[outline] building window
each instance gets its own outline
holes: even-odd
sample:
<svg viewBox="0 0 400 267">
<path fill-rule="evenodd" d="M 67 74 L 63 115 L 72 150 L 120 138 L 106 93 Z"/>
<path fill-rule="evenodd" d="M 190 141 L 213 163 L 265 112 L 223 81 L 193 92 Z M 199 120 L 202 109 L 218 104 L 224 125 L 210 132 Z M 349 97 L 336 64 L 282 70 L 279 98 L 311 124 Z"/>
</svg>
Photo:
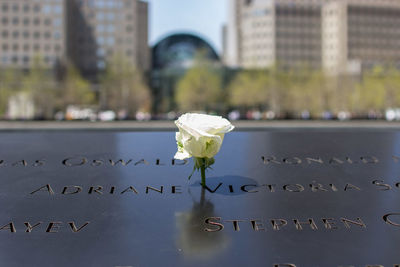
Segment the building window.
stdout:
<svg viewBox="0 0 400 267">
<path fill-rule="evenodd" d="M 17 44 L 13 44 L 12 48 L 14 52 L 15 51 L 18 51 L 19 49 L 19 45 Z"/>
<path fill-rule="evenodd" d="M 33 9 L 34 9 L 35 12 L 40 12 L 40 5 L 36 4 Z"/>
<path fill-rule="evenodd" d="M 30 47 L 29 44 L 24 44 L 23 49 L 25 51 L 29 51 Z"/>
<path fill-rule="evenodd" d="M 53 12 L 56 14 L 62 14 L 63 9 L 61 5 L 57 5 L 53 7 Z"/>
<path fill-rule="evenodd" d="M 107 45 L 112 46 L 115 44 L 115 38 L 113 37 L 107 37 L 106 40 L 105 39 Z"/>
<path fill-rule="evenodd" d="M 59 31 L 55 31 L 57 32 L 54 32 L 54 39 L 59 40 L 57 39 L 61 39 L 61 33 Z"/>
<path fill-rule="evenodd" d="M 8 44 L 3 44 L 2 46 L 2 50 L 5 51 L 7 51 L 9 47 Z"/>
<path fill-rule="evenodd" d="M 51 13 L 51 6 L 49 5 L 44 5 L 42 11 L 44 12 L 42 13 L 49 14 Z"/>
<path fill-rule="evenodd" d="M 13 4 L 12 9 L 14 12 L 18 12 L 19 11 L 19 7 L 18 4 Z"/>
<path fill-rule="evenodd" d="M 108 0 L 110 1 L 106 2 L 107 7 L 113 9 L 111 8 L 115 8 L 115 0 Z"/>
<path fill-rule="evenodd" d="M 40 19 L 36 17 L 35 19 L 34 17 L 34 22 L 33 20 L 34 25 L 39 25 L 40 23 Z"/>
<path fill-rule="evenodd" d="M 101 48 L 97 50 L 97 56 L 100 57 L 104 57 L 105 55 L 105 50 Z"/>
<path fill-rule="evenodd" d="M 18 63 L 18 57 L 16 56 L 12 56 L 11 61 L 14 63 Z"/>
<path fill-rule="evenodd" d="M 18 17 L 14 17 L 12 20 L 12 22 L 14 25 L 18 25 L 19 23 L 19 18 Z"/>
<path fill-rule="evenodd" d="M 100 37 L 97 38 L 97 43 L 99 46 L 103 46 L 105 43 L 105 38 L 100 36 Z"/>
<path fill-rule="evenodd" d="M 133 30 L 133 29 L 132 25 L 128 25 L 126 28 L 127 33 L 128 32 L 132 32 Z"/>
<path fill-rule="evenodd" d="M 45 32 L 44 35 L 45 38 L 47 39 L 51 38 L 51 32 Z"/>
<path fill-rule="evenodd" d="M 35 39 L 39 39 L 40 37 L 40 32 L 34 32 L 34 35 L 33 35 Z"/>
<path fill-rule="evenodd" d="M 29 63 L 30 59 L 29 56 L 24 56 L 23 59 L 23 63 L 25 64 Z"/>
<path fill-rule="evenodd" d="M 115 16 L 115 14 L 113 13 L 108 13 L 106 16 L 107 20 L 112 21 L 114 20 Z"/>
<path fill-rule="evenodd" d="M 105 30 L 105 25 L 104 24 L 100 24 L 98 25 L 97 26 L 97 32 L 104 32 Z"/>
<path fill-rule="evenodd" d="M 44 24 L 48 26 L 51 25 L 51 19 L 48 18 L 44 20 Z"/>
<path fill-rule="evenodd" d="M 19 32 L 17 31 L 13 31 L 12 36 L 13 34 L 13 38 L 18 38 L 19 36 Z"/>
<path fill-rule="evenodd" d="M 9 9 L 9 8 L 8 4 L 4 3 L 2 6 L 2 10 L 3 12 L 7 12 Z"/>
<path fill-rule="evenodd" d="M 58 44 L 57 43 L 54 47 L 54 48 L 56 52 L 60 52 L 61 50 L 61 46 Z"/>
<path fill-rule="evenodd" d="M 55 27 L 60 27 L 62 24 L 62 19 L 60 18 L 54 19 L 54 23 L 53 21 Z"/>
<path fill-rule="evenodd" d="M 96 19 L 99 21 L 101 21 L 105 19 L 105 13 L 103 12 L 98 12 L 96 16 Z"/>
<path fill-rule="evenodd" d="M 114 7 L 117 8 L 122 8 L 123 6 L 123 2 L 120 0 L 115 0 L 114 3 Z"/>
<path fill-rule="evenodd" d="M 3 17 L 2 19 L 2 23 L 3 25 L 7 25 L 8 23 L 8 18 L 7 17 Z"/>
<path fill-rule="evenodd" d="M 9 34 L 10 33 L 6 30 L 5 30 L 3 31 L 2 32 L 2 37 L 7 38 Z"/>
<path fill-rule="evenodd" d="M 34 44 L 33 48 L 35 51 L 39 51 L 40 49 L 40 45 L 38 44 Z"/>
<path fill-rule="evenodd" d="M 30 8 L 30 6 L 26 4 L 25 4 L 23 8 L 24 12 L 29 12 Z"/>
<path fill-rule="evenodd" d="M 8 57 L 6 56 L 2 56 L 2 60 L 1 58 L 2 62 L 3 63 L 7 63 L 8 61 Z"/>
<path fill-rule="evenodd" d="M 97 63 L 97 67 L 100 69 L 104 69 L 105 67 L 105 62 L 103 60 L 99 60 Z"/>
<path fill-rule="evenodd" d="M 28 24 L 29 26 L 30 22 L 29 18 L 24 18 L 23 20 L 23 24 L 27 26 Z"/>
<path fill-rule="evenodd" d="M 25 39 L 29 38 L 30 34 L 29 31 L 25 31 L 23 32 L 23 36 Z"/>
<path fill-rule="evenodd" d="M 114 25 L 110 25 L 112 24 L 106 26 L 106 32 L 111 33 L 112 33 L 116 30 L 115 29 Z"/>
</svg>

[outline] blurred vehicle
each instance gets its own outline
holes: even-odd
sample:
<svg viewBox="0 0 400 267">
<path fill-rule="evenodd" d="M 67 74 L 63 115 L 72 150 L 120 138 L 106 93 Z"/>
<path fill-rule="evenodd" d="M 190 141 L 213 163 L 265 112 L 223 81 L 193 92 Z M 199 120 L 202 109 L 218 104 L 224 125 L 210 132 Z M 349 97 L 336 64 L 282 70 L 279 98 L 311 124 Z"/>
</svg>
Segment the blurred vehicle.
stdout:
<svg viewBox="0 0 400 267">
<path fill-rule="evenodd" d="M 311 118 L 310 113 L 308 110 L 303 110 L 301 113 L 301 119 L 306 120 L 310 119 Z"/>
<path fill-rule="evenodd" d="M 65 119 L 65 115 L 64 112 L 60 111 L 59 111 L 54 115 L 54 119 L 58 121 L 61 121 Z"/>
<path fill-rule="evenodd" d="M 229 112 L 228 116 L 229 120 L 239 120 L 240 118 L 240 112 L 237 110 L 231 110 L 233 111 Z"/>
<path fill-rule="evenodd" d="M 142 121 L 149 121 L 151 118 L 151 114 L 147 112 L 139 111 L 136 114 L 135 118 L 137 119 L 135 120 Z"/>
<path fill-rule="evenodd" d="M 252 114 L 251 116 L 253 120 L 260 120 L 262 117 L 262 115 L 260 111 L 258 110 L 254 110 L 253 109 Z"/>
<path fill-rule="evenodd" d="M 394 109 L 387 109 L 385 113 L 385 119 L 388 121 L 400 120 L 400 108 L 396 108 Z"/>
<path fill-rule="evenodd" d="M 329 111 L 324 111 L 322 114 L 322 119 L 325 120 L 329 120 L 333 119 L 333 114 Z"/>
<path fill-rule="evenodd" d="M 276 118 L 276 115 L 274 111 L 270 110 L 271 111 L 266 111 L 263 116 L 263 118 L 267 119 L 268 120 L 272 120 Z"/>
<path fill-rule="evenodd" d="M 124 108 L 123 110 L 119 110 L 117 116 L 118 120 L 127 120 L 128 118 L 128 113 Z"/>
<path fill-rule="evenodd" d="M 67 120 L 86 120 L 95 121 L 97 118 L 97 116 L 94 110 L 90 108 L 83 108 L 76 106 L 71 105 L 69 106 L 68 106 L 66 111 L 65 118 Z"/>
<path fill-rule="evenodd" d="M 115 112 L 111 110 L 106 110 L 108 111 L 100 111 L 98 114 L 98 119 L 101 121 L 114 121 L 116 118 L 116 114 Z"/>
<path fill-rule="evenodd" d="M 351 113 L 347 111 L 339 111 L 337 115 L 337 119 L 341 121 L 347 120 L 351 119 Z"/>
<path fill-rule="evenodd" d="M 383 118 L 383 114 L 382 116 L 381 112 L 374 110 L 369 110 L 367 116 L 368 119 L 373 120 L 381 119 Z"/>
<path fill-rule="evenodd" d="M 167 120 L 173 120 L 177 119 L 177 115 L 176 112 L 172 111 L 171 111 L 169 112 L 168 112 L 166 116 Z"/>
</svg>

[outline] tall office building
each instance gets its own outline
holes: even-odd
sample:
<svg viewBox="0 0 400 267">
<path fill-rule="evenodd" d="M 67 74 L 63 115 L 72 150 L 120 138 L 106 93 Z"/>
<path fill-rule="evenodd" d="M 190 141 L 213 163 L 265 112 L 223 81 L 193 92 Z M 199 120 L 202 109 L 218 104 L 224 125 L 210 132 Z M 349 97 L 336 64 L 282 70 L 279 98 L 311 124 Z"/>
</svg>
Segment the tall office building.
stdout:
<svg viewBox="0 0 400 267">
<path fill-rule="evenodd" d="M 276 64 L 289 67 L 304 64 L 318 68 L 322 66 L 329 74 L 353 73 L 358 74 L 365 68 L 369 68 L 378 63 L 400 63 L 400 1 L 392 0 L 251 0 L 232 0 L 230 6 L 226 40 L 235 44 L 226 45 L 225 62 L 228 66 L 249 68 L 256 67 L 266 67 Z"/>
<path fill-rule="evenodd" d="M 89 76 L 97 70 L 105 68 L 106 62 L 116 55 L 135 66 L 145 70 L 149 70 L 150 58 L 150 51 L 148 47 L 148 3 L 136 0 L 67 0 L 67 53 L 70 60 L 80 69 Z"/>
<path fill-rule="evenodd" d="M 105 68 L 107 62 L 114 56 L 118 55 L 125 60 L 144 71 L 149 70 L 150 60 L 150 53 L 148 45 L 148 3 L 138 0 L 0 0 L 0 35 L 0 64 L 29 68 L 35 56 L 41 56 L 50 67 L 58 61 L 64 60 L 72 62 L 88 77 L 100 70 Z"/>
<path fill-rule="evenodd" d="M 64 20 L 65 4 L 64 0 L 0 0 L 0 32 L 1 36 L 0 41 L 0 64 L 3 66 L 14 66 L 28 68 L 33 62 L 35 57 L 40 55 L 44 60 L 46 64 L 50 66 L 54 65 L 57 61 L 65 56 L 66 48 L 66 30 Z"/>
<path fill-rule="evenodd" d="M 378 64 L 390 63 L 400 65 L 400 1 L 392 0 L 332 0 L 324 5 L 322 14 L 323 28 L 322 42 L 323 66 L 330 74 L 353 73 L 357 74 Z"/>
<path fill-rule="evenodd" d="M 227 51 L 225 52 L 227 65 L 232 66 L 239 66 L 247 68 L 270 66 L 277 63 L 283 66 L 291 66 L 306 63 L 312 66 L 317 67 L 321 65 L 321 7 L 323 1 L 317 0 L 233 0 L 230 4 L 228 28 L 227 33 L 227 40 L 234 43 L 227 47 Z"/>
</svg>

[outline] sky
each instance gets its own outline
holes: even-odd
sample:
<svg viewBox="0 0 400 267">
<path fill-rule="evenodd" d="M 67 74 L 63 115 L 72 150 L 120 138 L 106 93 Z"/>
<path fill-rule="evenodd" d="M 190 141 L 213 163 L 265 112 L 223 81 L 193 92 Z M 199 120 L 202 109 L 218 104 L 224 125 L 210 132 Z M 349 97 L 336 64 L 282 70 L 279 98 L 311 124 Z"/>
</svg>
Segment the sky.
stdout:
<svg viewBox="0 0 400 267">
<path fill-rule="evenodd" d="M 150 44 L 151 46 L 164 37 L 172 33 L 181 32 L 188 32 L 197 34 L 208 42 L 216 49 L 219 54 L 222 50 L 222 26 L 227 20 L 227 5 L 229 0 L 148 0 L 150 9 L 149 15 L 150 29 Z"/>
</svg>

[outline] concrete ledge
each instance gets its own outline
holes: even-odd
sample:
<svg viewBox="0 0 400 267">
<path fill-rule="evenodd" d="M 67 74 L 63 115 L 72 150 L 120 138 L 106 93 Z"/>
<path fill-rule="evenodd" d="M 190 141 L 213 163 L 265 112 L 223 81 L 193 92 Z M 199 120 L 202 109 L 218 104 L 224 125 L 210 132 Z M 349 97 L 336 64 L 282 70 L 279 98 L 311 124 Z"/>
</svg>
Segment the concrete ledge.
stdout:
<svg viewBox="0 0 400 267">
<path fill-rule="evenodd" d="M 112 130 L 135 131 L 174 131 L 177 129 L 173 121 L 150 121 L 146 122 L 130 121 L 98 122 L 76 121 L 59 122 L 55 121 L 0 121 L 0 131 L 12 131 L 35 130 Z M 342 122 L 338 121 L 232 121 L 237 130 L 255 130 L 278 129 L 283 128 L 294 129 L 305 128 L 303 129 L 322 128 L 330 128 L 353 129 L 357 128 L 378 129 L 387 129 L 400 130 L 400 122 L 374 121 L 346 121 Z"/>
</svg>

